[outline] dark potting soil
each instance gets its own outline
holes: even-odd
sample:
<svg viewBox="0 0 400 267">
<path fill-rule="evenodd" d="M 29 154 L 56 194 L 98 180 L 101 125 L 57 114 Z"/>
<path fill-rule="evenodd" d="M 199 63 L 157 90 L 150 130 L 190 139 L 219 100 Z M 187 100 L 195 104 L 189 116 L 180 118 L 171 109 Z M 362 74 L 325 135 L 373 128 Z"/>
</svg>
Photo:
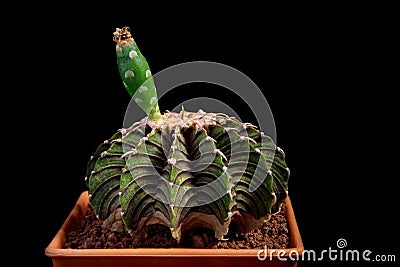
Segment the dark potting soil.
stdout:
<svg viewBox="0 0 400 267">
<path fill-rule="evenodd" d="M 242 235 L 226 236 L 229 238 L 223 241 L 215 239 L 213 231 L 199 228 L 187 233 L 183 237 L 180 245 L 172 236 L 169 228 L 162 225 L 154 225 L 148 226 L 143 230 L 139 236 L 132 236 L 126 231 L 120 232 L 116 232 L 103 228 L 101 222 L 96 217 L 92 208 L 89 207 L 87 214 L 84 218 L 79 228 L 68 233 L 66 242 L 64 248 L 84 249 L 89 248 L 172 248 L 180 247 L 193 248 L 239 249 L 263 249 L 266 244 L 268 248 L 275 249 L 288 248 L 290 243 L 289 234 L 289 230 L 286 218 L 286 206 L 282 204 L 282 208 L 280 212 L 272 215 L 271 219 L 258 228 L 246 234 Z"/>
</svg>

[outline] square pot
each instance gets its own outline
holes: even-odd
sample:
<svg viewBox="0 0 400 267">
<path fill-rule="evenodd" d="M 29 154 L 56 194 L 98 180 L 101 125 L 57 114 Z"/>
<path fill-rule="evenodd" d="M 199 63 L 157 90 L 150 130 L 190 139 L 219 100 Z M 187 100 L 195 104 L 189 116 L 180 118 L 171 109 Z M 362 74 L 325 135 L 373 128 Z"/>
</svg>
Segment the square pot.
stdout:
<svg viewBox="0 0 400 267">
<path fill-rule="evenodd" d="M 75 205 L 57 233 L 45 250 L 45 254 L 52 259 L 53 267 L 82 266 L 89 267 L 94 266 L 98 267 L 115 266 L 174 266 L 189 266 L 193 267 L 198 266 L 236 266 L 240 265 L 253 266 L 296 266 L 299 259 L 304 249 L 301 237 L 289 196 L 285 199 L 286 211 L 290 237 L 290 247 L 282 250 L 278 249 L 271 255 L 272 250 L 269 250 L 266 258 L 262 261 L 258 256 L 265 257 L 265 250 L 261 253 L 259 249 L 214 249 L 192 248 L 133 248 L 111 249 L 77 249 L 63 248 L 66 241 L 67 233 L 71 230 L 76 229 L 86 215 L 88 208 L 88 191 L 83 191 L 79 197 Z"/>
</svg>

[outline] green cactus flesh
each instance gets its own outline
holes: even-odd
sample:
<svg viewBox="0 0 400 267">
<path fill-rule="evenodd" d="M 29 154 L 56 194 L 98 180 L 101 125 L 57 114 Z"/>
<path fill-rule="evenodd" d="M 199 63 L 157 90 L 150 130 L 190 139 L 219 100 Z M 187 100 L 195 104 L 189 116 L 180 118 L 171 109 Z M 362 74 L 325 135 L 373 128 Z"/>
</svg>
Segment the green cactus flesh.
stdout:
<svg viewBox="0 0 400 267">
<path fill-rule="evenodd" d="M 161 224 L 170 228 L 173 236 L 180 242 L 183 232 L 199 227 L 209 228 L 214 231 L 216 238 L 221 239 L 226 235 L 231 225 L 235 224 L 236 233 L 245 233 L 261 225 L 274 213 L 279 211 L 281 204 L 287 195 L 289 172 L 282 149 L 276 146 L 272 139 L 261 132 L 253 125 L 241 122 L 234 118 L 221 113 L 191 112 L 183 110 L 179 113 L 167 112 L 160 119 L 150 122 L 145 118 L 126 129 L 121 129 L 98 147 L 87 166 L 87 183 L 91 204 L 100 220 L 104 220 L 112 228 L 120 231 L 122 226 L 134 234 L 150 224 Z M 253 178 L 261 184 L 253 191 L 248 189 Z"/>
<path fill-rule="evenodd" d="M 138 106 L 149 115 L 150 119 L 159 119 L 161 116 L 158 104 L 158 100 L 154 81 L 147 61 L 140 51 L 136 43 L 131 35 L 129 27 L 124 27 L 120 29 L 118 27 L 114 34 L 114 40 L 116 43 L 116 51 L 118 70 L 123 83 L 127 91 Z"/>
</svg>

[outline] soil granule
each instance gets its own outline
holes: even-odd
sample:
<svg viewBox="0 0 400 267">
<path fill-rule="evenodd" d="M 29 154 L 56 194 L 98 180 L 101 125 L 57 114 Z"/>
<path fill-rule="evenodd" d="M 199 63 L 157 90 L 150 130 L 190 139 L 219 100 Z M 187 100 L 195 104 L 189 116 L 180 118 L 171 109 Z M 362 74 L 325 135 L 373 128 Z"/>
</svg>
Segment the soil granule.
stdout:
<svg viewBox="0 0 400 267">
<path fill-rule="evenodd" d="M 290 243 L 289 232 L 286 217 L 286 206 L 283 204 L 280 212 L 272 215 L 270 220 L 265 223 L 260 227 L 244 235 L 236 235 L 228 233 L 227 240 L 216 240 L 212 230 L 199 228 L 185 234 L 180 245 L 172 236 L 169 228 L 162 225 L 152 225 L 148 226 L 137 236 L 133 236 L 126 231 L 118 232 L 103 228 L 101 221 L 97 219 L 92 208 L 90 207 L 79 228 L 68 233 L 66 242 L 63 248 L 84 249 L 95 248 L 99 249 L 104 248 L 176 248 L 180 247 L 193 248 L 241 249 L 263 249 L 265 245 L 269 248 L 274 249 L 281 249 L 288 248 Z"/>
</svg>

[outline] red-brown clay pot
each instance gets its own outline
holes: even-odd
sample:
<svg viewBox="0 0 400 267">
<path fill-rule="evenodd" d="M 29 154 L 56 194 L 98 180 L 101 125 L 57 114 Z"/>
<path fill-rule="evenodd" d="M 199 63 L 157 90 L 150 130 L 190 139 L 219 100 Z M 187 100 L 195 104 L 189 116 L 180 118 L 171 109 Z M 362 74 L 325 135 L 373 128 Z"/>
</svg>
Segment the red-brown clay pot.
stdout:
<svg viewBox="0 0 400 267">
<path fill-rule="evenodd" d="M 192 267 L 201 266 L 219 266 L 217 267 L 230 266 L 297 266 L 297 261 L 292 259 L 299 258 L 297 255 L 301 256 L 304 248 L 295 217 L 292 205 L 289 197 L 284 201 L 287 207 L 287 220 L 289 228 L 290 238 L 290 248 L 283 249 L 284 253 L 277 255 L 278 249 L 270 258 L 269 254 L 264 261 L 258 259 L 260 249 L 218 249 L 188 248 L 133 248 L 111 249 L 77 249 L 63 248 L 66 241 L 66 234 L 80 224 L 86 214 L 88 207 L 88 192 L 84 190 L 81 194 L 72 210 L 59 230 L 45 250 L 45 254 L 52 259 L 54 267 L 59 267 L 82 266 L 89 267 L 130 266 L 145 266 L 150 267 L 171 266 L 175 267 L 180 266 L 188 266 Z M 259 255 L 264 257 L 264 252 Z"/>
</svg>

